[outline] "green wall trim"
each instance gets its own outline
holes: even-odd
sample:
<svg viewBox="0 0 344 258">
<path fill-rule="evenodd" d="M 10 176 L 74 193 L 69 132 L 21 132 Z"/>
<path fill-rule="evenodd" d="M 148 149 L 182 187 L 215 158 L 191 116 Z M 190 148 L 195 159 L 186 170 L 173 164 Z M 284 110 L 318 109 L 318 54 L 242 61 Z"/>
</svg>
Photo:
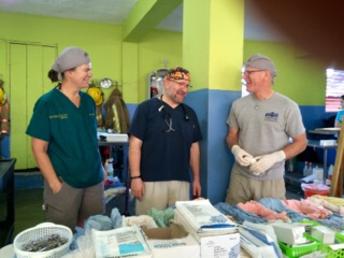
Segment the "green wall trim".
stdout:
<svg viewBox="0 0 344 258">
<path fill-rule="evenodd" d="M 139 41 L 150 29 L 152 29 L 157 25 L 176 8 L 176 7 L 182 3 L 182 0 L 139 0 L 129 14 L 126 20 L 123 24 L 123 41 L 135 42 Z"/>
</svg>

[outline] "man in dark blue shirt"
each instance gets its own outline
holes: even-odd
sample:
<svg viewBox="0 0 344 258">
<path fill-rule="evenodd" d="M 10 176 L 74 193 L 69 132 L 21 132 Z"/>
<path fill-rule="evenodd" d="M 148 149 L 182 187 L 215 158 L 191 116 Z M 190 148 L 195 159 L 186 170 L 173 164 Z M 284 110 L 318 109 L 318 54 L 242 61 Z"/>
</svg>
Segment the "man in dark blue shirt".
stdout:
<svg viewBox="0 0 344 258">
<path fill-rule="evenodd" d="M 137 198 L 136 209 L 136 214 L 143 214 L 152 208 L 164 209 L 173 204 L 179 200 L 188 200 L 190 197 L 190 175 L 189 170 L 191 167 L 192 177 L 192 192 L 193 196 L 197 197 L 201 195 L 200 174 L 200 151 L 199 142 L 201 139 L 201 134 L 197 117 L 192 108 L 183 103 L 184 99 L 187 94 L 190 81 L 190 75 L 188 71 L 180 67 L 170 70 L 164 79 L 164 87 L 162 95 L 145 101 L 139 105 L 135 113 L 130 130 L 129 159 L 132 193 Z"/>
</svg>

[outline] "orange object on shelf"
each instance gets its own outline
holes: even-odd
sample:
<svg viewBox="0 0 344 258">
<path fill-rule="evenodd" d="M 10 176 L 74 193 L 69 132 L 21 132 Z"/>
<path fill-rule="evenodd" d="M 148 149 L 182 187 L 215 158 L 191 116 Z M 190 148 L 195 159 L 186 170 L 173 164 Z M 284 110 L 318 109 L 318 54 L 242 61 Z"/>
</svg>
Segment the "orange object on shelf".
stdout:
<svg viewBox="0 0 344 258">
<path fill-rule="evenodd" d="M 321 184 L 301 184 L 302 189 L 304 192 L 305 197 L 309 197 L 313 195 L 323 195 L 327 196 L 329 195 L 330 189 L 328 186 Z"/>
</svg>

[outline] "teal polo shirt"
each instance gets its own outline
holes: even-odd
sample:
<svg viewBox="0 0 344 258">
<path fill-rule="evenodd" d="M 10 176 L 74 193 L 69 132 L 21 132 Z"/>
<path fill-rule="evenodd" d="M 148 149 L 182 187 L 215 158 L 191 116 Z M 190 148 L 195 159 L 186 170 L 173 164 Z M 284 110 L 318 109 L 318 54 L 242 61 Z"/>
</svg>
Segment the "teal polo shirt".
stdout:
<svg viewBox="0 0 344 258">
<path fill-rule="evenodd" d="M 102 181 L 103 176 L 97 138 L 96 108 L 93 99 L 85 93 L 80 92 L 80 106 L 76 107 L 65 95 L 56 88 L 40 97 L 35 105 L 32 117 L 28 127 L 26 133 L 31 136 L 48 142 L 48 149 L 47 153 L 58 176 L 71 186 L 78 188 L 82 188 L 94 185 Z"/>
</svg>

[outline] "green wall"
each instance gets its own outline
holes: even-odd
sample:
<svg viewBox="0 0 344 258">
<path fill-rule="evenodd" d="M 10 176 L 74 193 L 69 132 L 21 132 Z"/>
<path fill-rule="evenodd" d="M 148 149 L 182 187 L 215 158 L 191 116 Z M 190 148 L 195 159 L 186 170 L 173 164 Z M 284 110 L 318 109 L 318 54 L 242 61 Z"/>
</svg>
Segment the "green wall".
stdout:
<svg viewBox="0 0 344 258">
<path fill-rule="evenodd" d="M 139 69 L 138 86 L 139 84 L 139 102 L 146 98 L 148 94 L 147 84 L 148 80 L 148 76 L 151 72 L 160 68 L 172 67 L 184 65 L 182 63 L 182 34 L 175 32 L 170 32 L 159 30 L 152 30 L 143 37 L 140 41 L 138 49 Z"/>
<path fill-rule="evenodd" d="M 122 55 L 123 44 L 122 39 L 122 29 L 120 25 L 115 25 L 75 20 L 16 14 L 0 13 L 0 23 L 7 26 L 0 26 L 0 39 L 10 41 L 31 42 L 57 46 L 59 51 L 65 47 L 71 45 L 79 46 L 86 49 L 91 55 L 93 66 L 94 78 L 99 79 L 105 77 L 109 77 L 122 83 L 124 99 L 128 99 L 130 103 L 138 103 L 147 97 L 147 76 L 151 72 L 166 65 L 170 67 L 183 64 L 182 59 L 182 33 L 157 30 L 151 30 L 136 44 L 135 52 L 131 53 L 131 59 L 136 57 L 135 72 L 130 81 L 122 81 L 122 71 L 127 68 L 123 66 L 123 58 L 127 57 Z M 270 56 L 277 66 L 278 74 L 276 81 L 276 90 L 291 97 L 298 103 L 302 105 L 320 105 L 324 104 L 325 88 L 325 65 L 319 64 L 314 58 L 287 44 L 274 42 L 254 41 L 249 40 L 244 42 L 244 59 L 255 53 L 260 53 Z M 6 80 L 9 72 L 6 68 L 7 57 L 2 55 L 0 63 L 0 76 Z M 112 90 L 105 91 L 106 96 Z M 126 90 L 127 86 L 131 90 Z"/>
<path fill-rule="evenodd" d="M 9 42 L 19 42 L 30 44 L 56 46 L 59 53 L 64 47 L 72 45 L 82 47 L 88 51 L 92 59 L 94 78 L 99 79 L 109 77 L 120 82 L 124 95 L 124 99 L 127 103 L 136 104 L 147 98 L 148 93 L 147 84 L 149 74 L 156 69 L 183 65 L 182 55 L 182 33 L 159 30 L 149 30 L 138 43 L 131 43 L 123 42 L 122 38 L 123 34 L 121 25 L 115 25 L 76 20 L 8 13 L 0 13 L 0 71 L 0 77 L 5 79 L 7 88 L 9 83 Z M 270 56 L 274 61 L 277 67 L 278 75 L 276 82 L 276 90 L 289 96 L 301 105 L 323 105 L 325 93 L 325 66 L 316 62 L 313 57 L 287 44 L 257 41 L 244 41 L 244 59 L 255 53 L 260 53 Z M 199 59 L 200 64 L 206 62 L 201 53 Z M 107 89 L 104 94 L 108 95 L 112 89 Z M 17 105 L 21 101 L 17 101 L 11 105 Z M 196 89 L 200 85 L 194 85 Z"/>
<path fill-rule="evenodd" d="M 0 38 L 9 41 L 19 41 L 25 43 L 37 43 L 51 45 L 57 45 L 59 52 L 65 47 L 71 45 L 78 46 L 87 50 L 91 57 L 93 65 L 93 70 L 94 78 L 99 79 L 105 77 L 109 77 L 115 80 L 121 81 L 121 27 L 114 25 L 73 20 L 18 14 L 0 13 Z"/>
<path fill-rule="evenodd" d="M 275 83 L 276 90 L 288 96 L 301 105 L 324 105 L 326 82 L 326 66 L 318 62 L 315 58 L 304 52 L 295 48 L 291 45 L 286 43 L 279 43 L 259 41 L 245 41 L 244 48 L 244 61 L 253 54 L 260 53 L 269 56 L 274 62 L 277 68 L 277 77 Z"/>
<path fill-rule="evenodd" d="M 142 39 L 137 45 L 137 51 L 129 54 L 130 58 L 137 58 L 137 63 L 138 75 L 134 74 L 130 81 L 122 81 L 123 58 L 127 57 L 122 55 L 123 42 L 122 41 L 122 29 L 120 25 L 115 25 L 76 20 L 55 18 L 29 15 L 2 13 L 0 11 L 0 24 L 8 24 L 0 26 L 0 40 L 11 41 L 18 41 L 26 43 L 37 43 L 49 45 L 56 45 L 59 52 L 65 47 L 70 45 L 77 46 L 84 48 L 88 51 L 91 57 L 93 65 L 93 78 L 98 79 L 105 77 L 109 77 L 120 82 L 123 88 L 124 98 L 130 100 L 131 103 L 138 103 L 147 97 L 146 91 L 147 87 L 147 75 L 154 70 L 164 67 L 163 59 L 168 61 L 167 66 L 182 65 L 182 34 L 180 33 L 155 30 L 149 31 Z M 1 56 L 0 69 L 1 67 L 0 76 L 6 79 L 8 78 L 8 72 L 6 68 L 7 59 Z M 125 91 L 126 83 L 130 89 L 129 91 Z M 111 89 L 104 91 L 107 96 Z"/>
<path fill-rule="evenodd" d="M 86 49 L 91 55 L 93 66 L 94 78 L 109 77 L 122 83 L 122 58 L 126 58 L 122 54 L 122 29 L 120 25 L 115 25 L 83 21 L 17 14 L 0 13 L 0 39 L 10 41 L 31 42 L 52 45 L 57 45 L 59 51 L 69 45 L 75 45 Z M 255 53 L 262 53 L 271 57 L 277 65 L 278 75 L 275 89 L 291 97 L 301 105 L 323 105 L 325 93 L 325 66 L 317 63 L 312 57 L 286 44 L 260 41 L 245 41 L 244 48 L 244 59 Z M 128 91 L 124 90 L 127 82 L 123 82 L 124 97 L 135 103 L 142 101 L 147 95 L 147 75 L 154 70 L 165 66 L 164 59 L 169 67 L 178 65 L 182 65 L 182 33 L 153 30 L 146 34 L 138 44 L 136 53 L 137 57 L 137 72 L 130 84 L 137 84 Z M 8 79 L 8 72 L 4 63 L 9 61 L 2 55 L 0 65 L 0 76 Z M 138 92 L 134 92 L 136 88 Z"/>
<path fill-rule="evenodd" d="M 122 41 L 122 26 L 84 21 L 19 14 L 0 13 L 0 65 L 0 78 L 4 79 L 6 88 L 13 89 L 12 95 L 8 90 L 12 108 L 11 151 L 12 155 L 18 158 L 16 169 L 34 168 L 35 164 L 29 153 L 31 153 L 29 139 L 25 134 L 25 129 L 32 113 L 32 106 L 35 101 L 44 91 L 34 90 L 34 86 L 38 89 L 45 88 L 42 82 L 42 76 L 44 82 L 48 80 L 46 72 L 50 67 L 57 53 L 67 46 L 78 46 L 87 50 L 91 57 L 93 68 L 93 79 L 99 79 L 109 77 L 119 82 L 126 102 L 135 104 L 147 98 L 147 75 L 157 69 L 164 67 L 164 59 L 168 66 L 181 65 L 181 33 L 152 30 L 148 31 L 140 43 L 128 43 Z M 14 69 L 15 65 L 10 66 L 10 61 L 13 56 L 11 51 L 14 41 L 22 51 L 13 51 L 18 62 L 22 63 L 21 69 Z M 44 51 L 40 50 L 48 46 L 56 49 L 48 59 L 44 58 Z M 30 49 L 36 49 L 37 58 L 28 58 L 27 53 L 33 53 Z M 107 97 L 112 90 L 111 88 L 103 91 Z M 31 71 L 44 71 L 42 74 L 37 73 L 33 75 Z M 23 113 L 27 119 L 21 119 Z M 47 88 L 54 87 L 48 83 Z M 44 59 L 38 59 L 42 54 Z M 20 83 L 17 79 L 24 79 Z M 32 77 L 38 79 L 33 81 Z"/>
</svg>

